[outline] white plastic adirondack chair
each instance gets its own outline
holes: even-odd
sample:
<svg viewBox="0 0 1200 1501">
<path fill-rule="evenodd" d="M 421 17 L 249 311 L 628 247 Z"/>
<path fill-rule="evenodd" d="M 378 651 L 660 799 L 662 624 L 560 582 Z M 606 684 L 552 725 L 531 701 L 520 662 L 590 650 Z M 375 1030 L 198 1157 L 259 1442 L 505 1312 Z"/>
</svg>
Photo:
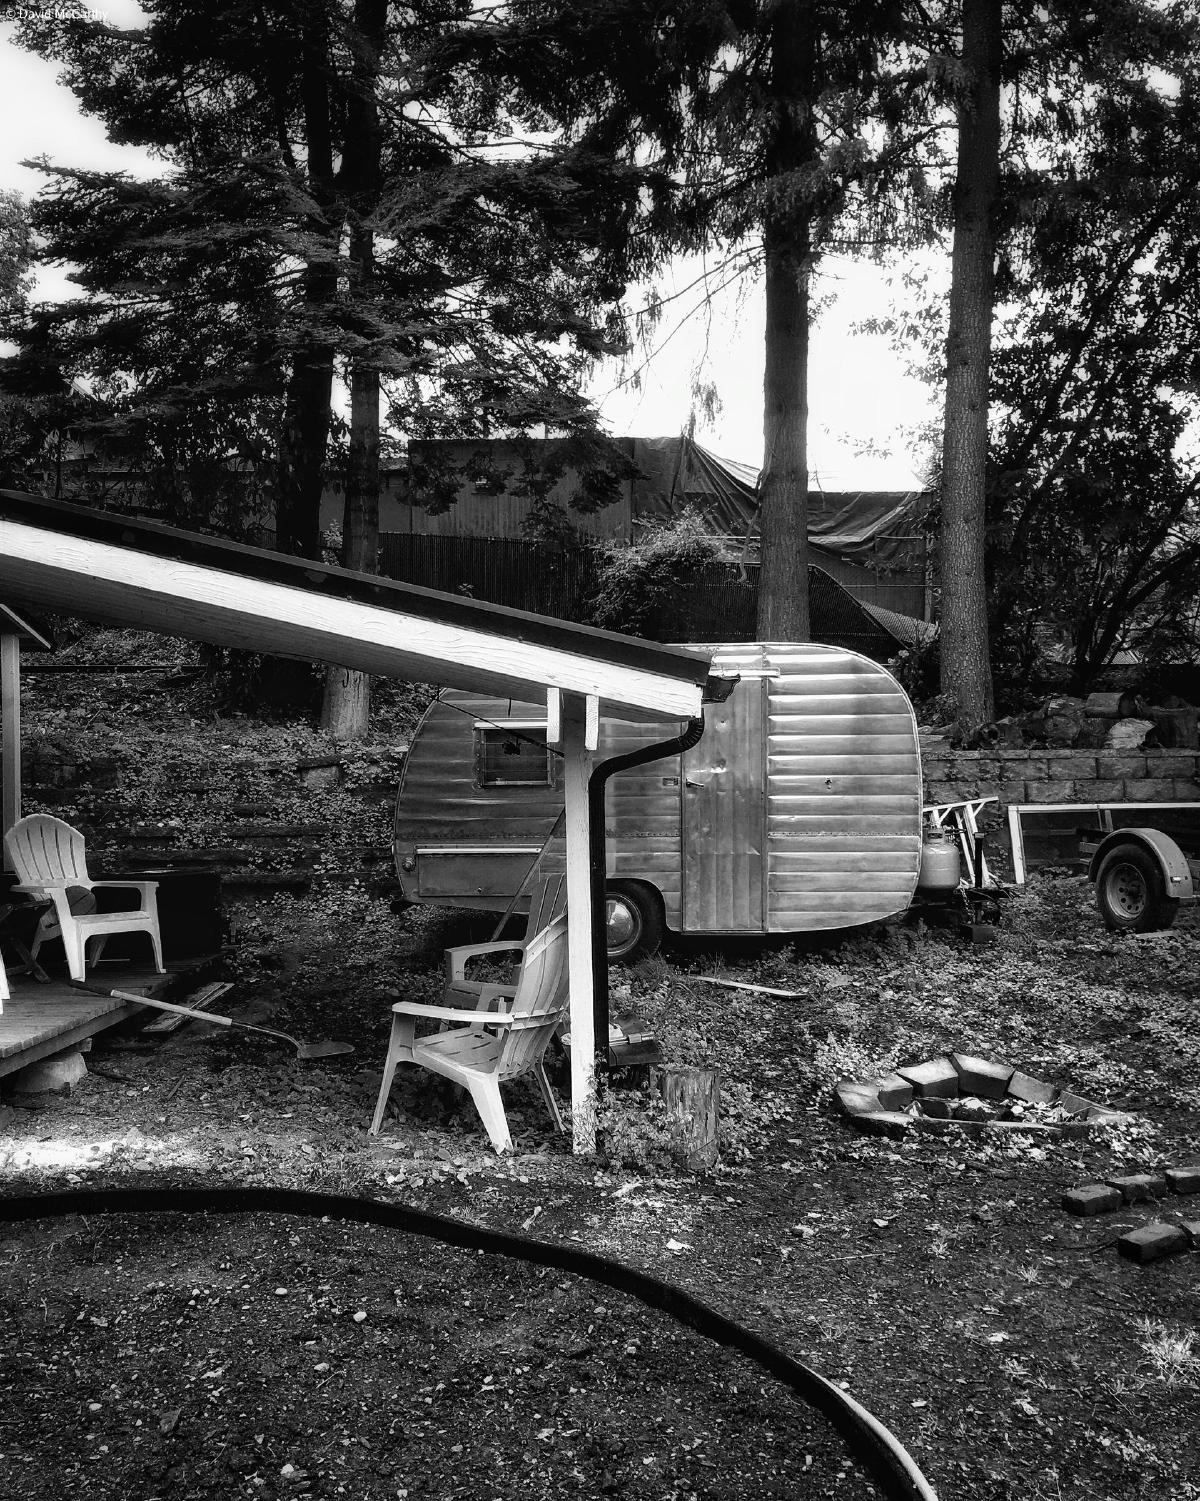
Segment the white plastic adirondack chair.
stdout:
<svg viewBox="0 0 1200 1501">
<path fill-rule="evenodd" d="M 87 872 L 84 837 L 70 825 L 52 816 L 36 814 L 17 821 L 3 839 L 19 883 L 14 889 L 52 905 L 39 922 L 30 951 L 34 959 L 45 940 L 61 936 L 72 980 L 85 979 L 86 944 L 91 938 L 99 939 L 101 948 L 108 935 L 126 932 L 146 932 L 150 938 L 157 972 L 164 973 L 156 894 L 157 882 L 117 880 L 93 881 Z M 107 913 L 98 912 L 94 892 L 104 889 L 127 889 L 139 892 L 139 909 Z"/>
<path fill-rule="evenodd" d="M 532 887 L 525 939 L 503 940 L 447 948 L 444 955 L 446 982 L 444 1003 L 454 1005 L 476 1006 L 480 1009 L 494 1009 L 496 998 L 511 996 L 515 977 L 505 984 L 497 984 L 468 978 L 467 969 L 471 961 L 480 958 L 496 958 L 507 953 L 512 955 L 514 964 L 522 961 L 529 936 L 539 932 L 565 911 L 566 895 L 566 877 L 564 871 L 542 875 Z"/>
<path fill-rule="evenodd" d="M 544 1052 L 566 1009 L 568 994 L 567 923 L 565 914 L 554 919 L 527 942 L 516 987 L 488 986 L 487 1003 L 494 1002 L 501 1008 L 495 1011 L 404 1002 L 394 1004 L 391 1034 L 378 1100 L 370 1131 L 379 1134 L 398 1064 L 408 1061 L 467 1087 L 497 1153 L 512 1147 L 499 1084 L 531 1071 L 537 1079 L 544 1100 L 559 1131 L 565 1129 L 544 1068 Z M 441 1024 L 443 1029 L 418 1039 L 415 1025 L 422 1019 Z"/>
<path fill-rule="evenodd" d="M 5 967 L 1 956 L 0 959 L 0 1014 L 3 1014 L 3 1005 L 4 1001 L 8 1000 L 10 995 Z"/>
</svg>

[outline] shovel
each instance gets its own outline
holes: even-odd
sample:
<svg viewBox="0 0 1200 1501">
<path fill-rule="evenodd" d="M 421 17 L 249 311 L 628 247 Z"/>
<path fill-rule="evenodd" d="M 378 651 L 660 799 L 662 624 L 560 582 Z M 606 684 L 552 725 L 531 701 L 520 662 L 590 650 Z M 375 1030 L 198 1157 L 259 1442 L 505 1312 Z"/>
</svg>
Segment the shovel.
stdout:
<svg viewBox="0 0 1200 1501">
<path fill-rule="evenodd" d="M 210 1022 L 229 1028 L 236 1028 L 269 1036 L 287 1042 L 295 1048 L 298 1059 L 308 1061 L 349 1054 L 354 1051 L 353 1045 L 337 1041 L 304 1042 L 280 1031 L 238 1021 L 228 1017 L 151 998 L 143 995 L 95 986 L 81 981 L 70 980 L 70 984 L 75 988 L 94 994 L 120 999 L 129 1003 L 147 1006 L 193 1019 Z"/>
</svg>

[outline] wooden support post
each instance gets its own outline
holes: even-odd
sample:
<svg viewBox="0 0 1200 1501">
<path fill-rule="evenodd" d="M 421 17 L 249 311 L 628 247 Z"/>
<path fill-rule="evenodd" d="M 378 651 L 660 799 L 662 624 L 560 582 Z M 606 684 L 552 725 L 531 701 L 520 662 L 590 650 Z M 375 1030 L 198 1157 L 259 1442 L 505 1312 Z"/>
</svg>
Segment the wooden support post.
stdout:
<svg viewBox="0 0 1200 1501">
<path fill-rule="evenodd" d="M 0 636 L 0 717 L 2 721 L 0 756 L 2 783 L 2 822 L 5 835 L 21 816 L 20 668 L 20 639 L 15 633 L 5 633 Z M 4 870 L 14 869 L 5 849 Z"/>
<path fill-rule="evenodd" d="M 592 920 L 588 787 L 593 757 L 587 745 L 588 714 L 585 696 L 565 693 L 562 698 L 563 768 L 567 878 L 568 952 L 570 994 L 571 1088 L 574 1150 L 578 1155 L 594 1152 L 596 1143 L 594 1050 Z"/>
</svg>

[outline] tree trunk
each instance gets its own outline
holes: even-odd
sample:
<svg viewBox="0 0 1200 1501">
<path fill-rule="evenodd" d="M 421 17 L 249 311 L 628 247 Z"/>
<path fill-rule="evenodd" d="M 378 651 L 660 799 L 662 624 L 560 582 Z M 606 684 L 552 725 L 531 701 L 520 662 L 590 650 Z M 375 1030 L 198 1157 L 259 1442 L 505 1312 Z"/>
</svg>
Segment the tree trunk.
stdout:
<svg viewBox="0 0 1200 1501">
<path fill-rule="evenodd" d="M 768 226 L 766 237 L 766 360 L 764 386 L 764 458 L 759 497 L 761 563 L 756 629 L 758 640 L 803 641 L 810 639 L 807 519 L 807 383 L 809 328 L 808 269 Z"/>
<path fill-rule="evenodd" d="M 797 188 L 786 180 L 809 164 L 816 153 L 812 106 L 816 61 L 812 23 L 804 5 L 779 5 L 771 26 L 773 100 L 776 116 L 767 152 L 767 172 L 777 198 L 764 213 L 765 289 L 764 457 L 759 498 L 761 564 L 756 629 L 758 640 L 804 641 L 810 639 L 807 520 L 808 473 L 807 456 L 809 313 L 809 281 L 811 274 L 811 204 L 796 201 Z"/>
<path fill-rule="evenodd" d="M 970 82 L 958 105 L 958 149 L 954 204 L 954 231 L 947 356 L 940 546 L 941 607 L 941 688 L 956 701 L 956 730 L 961 739 L 995 716 L 989 650 L 986 577 L 986 491 L 989 367 L 994 295 L 995 213 L 999 174 L 1000 71 L 1002 51 L 1001 0 L 963 0 L 963 62 Z"/>
<path fill-rule="evenodd" d="M 342 554 L 343 567 L 374 573 L 378 570 L 379 492 L 380 383 L 378 370 L 355 362 L 351 374 L 351 425 L 345 494 Z M 338 740 L 359 740 L 366 735 L 369 722 L 369 676 L 364 673 L 331 665 L 327 670 L 320 725 Z"/>
<path fill-rule="evenodd" d="M 388 9 L 387 0 L 356 0 L 350 40 L 354 58 L 347 109 L 347 148 L 342 167 L 342 179 L 352 216 L 350 243 L 351 284 L 361 325 L 368 331 L 375 283 L 374 234 L 370 221 L 379 199 L 382 153 L 382 137 L 378 112 L 377 83 Z M 342 566 L 371 573 L 378 571 L 380 463 L 380 373 L 369 348 L 353 354 L 350 361 L 351 421 L 343 519 Z M 336 740 L 359 740 L 366 735 L 369 725 L 369 676 L 363 673 L 333 666 L 327 669 L 321 724 Z"/>
<path fill-rule="evenodd" d="M 719 1155 L 719 1070 L 668 1066 L 661 1074 L 661 1089 L 666 1110 L 671 1153 L 680 1164 L 690 1170 L 707 1170 L 716 1166 Z"/>
<path fill-rule="evenodd" d="M 284 429 L 281 442 L 276 508 L 276 550 L 315 559 L 321 556 L 320 510 L 325 478 L 325 467 L 330 419 L 334 357 L 332 349 L 318 348 L 296 357 L 287 392 Z M 324 297 L 325 291 L 314 286 L 309 300 L 316 303 Z"/>
<path fill-rule="evenodd" d="M 326 9 L 319 3 L 306 12 L 304 27 L 304 62 L 300 86 L 303 109 L 308 190 L 315 206 L 305 225 L 316 244 L 302 278 L 302 294 L 309 330 L 306 341 L 295 350 L 287 393 L 284 428 L 280 446 L 278 487 L 276 505 L 276 549 L 317 559 L 321 554 L 320 514 L 331 413 L 334 349 L 315 332 L 326 318 L 337 289 L 336 249 L 341 231 L 335 212 L 334 158 L 329 99 L 330 42 Z"/>
</svg>

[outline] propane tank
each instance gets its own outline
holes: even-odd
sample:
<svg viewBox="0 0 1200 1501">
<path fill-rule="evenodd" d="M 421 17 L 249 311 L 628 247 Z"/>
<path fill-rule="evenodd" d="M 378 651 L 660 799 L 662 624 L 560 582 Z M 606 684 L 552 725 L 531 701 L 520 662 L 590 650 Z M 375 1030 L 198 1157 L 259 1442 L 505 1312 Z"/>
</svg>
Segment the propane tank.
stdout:
<svg viewBox="0 0 1200 1501">
<path fill-rule="evenodd" d="M 960 853 L 956 842 L 941 829 L 928 829 L 925 833 L 917 888 L 923 892 L 947 892 L 957 888 L 960 877 Z"/>
</svg>

